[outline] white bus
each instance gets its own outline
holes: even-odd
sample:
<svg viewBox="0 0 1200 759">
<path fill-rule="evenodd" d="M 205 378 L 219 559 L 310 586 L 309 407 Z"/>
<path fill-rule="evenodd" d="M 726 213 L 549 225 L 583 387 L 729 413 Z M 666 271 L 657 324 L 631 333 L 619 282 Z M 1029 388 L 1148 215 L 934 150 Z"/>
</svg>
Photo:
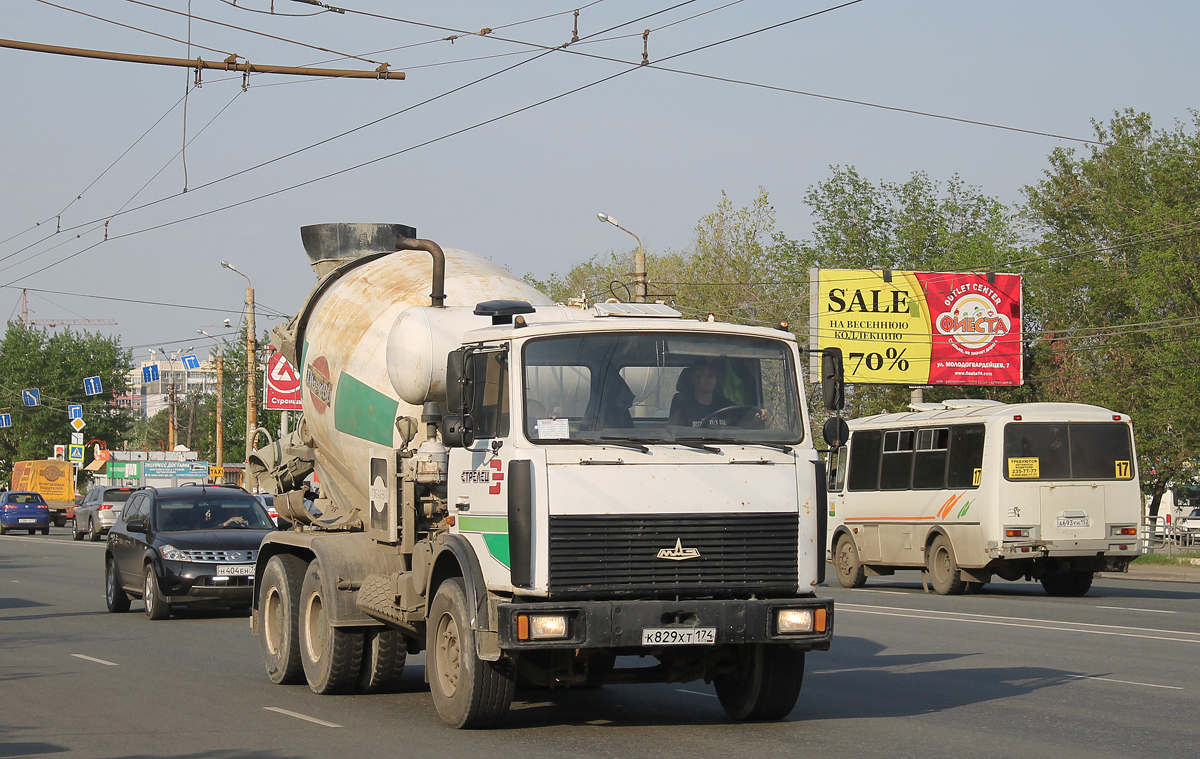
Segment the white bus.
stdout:
<svg viewBox="0 0 1200 759">
<path fill-rule="evenodd" d="M 831 452 L 829 467 L 828 559 L 844 587 L 862 587 L 867 576 L 892 575 L 896 569 L 924 569 L 938 594 L 957 594 L 984 586 L 994 575 L 1007 580 L 1040 580 L 1048 594 L 1059 596 L 1085 595 L 1096 571 L 1126 571 L 1129 561 L 1140 553 L 1138 534 L 1141 500 L 1130 417 L 1091 405 L 1056 403 L 1005 404 L 984 400 L 950 400 L 939 403 L 914 404 L 912 412 L 879 415 L 850 421 L 848 444 Z"/>
</svg>

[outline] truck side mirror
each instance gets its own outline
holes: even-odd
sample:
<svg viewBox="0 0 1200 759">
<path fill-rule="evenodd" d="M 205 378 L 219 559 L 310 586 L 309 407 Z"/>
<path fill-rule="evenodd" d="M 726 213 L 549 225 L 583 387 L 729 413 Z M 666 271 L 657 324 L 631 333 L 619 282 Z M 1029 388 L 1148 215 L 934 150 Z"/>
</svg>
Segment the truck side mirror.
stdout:
<svg viewBox="0 0 1200 759">
<path fill-rule="evenodd" d="M 822 352 L 821 365 L 823 401 L 826 409 L 832 411 L 842 410 L 844 406 L 844 376 L 842 352 L 840 348 L 831 347 L 826 349 Z"/>
<path fill-rule="evenodd" d="M 458 415 L 468 411 L 474 394 L 474 366 L 469 349 L 463 348 L 449 352 L 447 359 L 446 382 L 446 398 L 448 415 Z"/>
<path fill-rule="evenodd" d="M 462 414 L 444 415 L 439 426 L 443 444 L 449 448 L 458 447 L 468 447 L 473 444 L 474 438 L 470 416 Z"/>
</svg>

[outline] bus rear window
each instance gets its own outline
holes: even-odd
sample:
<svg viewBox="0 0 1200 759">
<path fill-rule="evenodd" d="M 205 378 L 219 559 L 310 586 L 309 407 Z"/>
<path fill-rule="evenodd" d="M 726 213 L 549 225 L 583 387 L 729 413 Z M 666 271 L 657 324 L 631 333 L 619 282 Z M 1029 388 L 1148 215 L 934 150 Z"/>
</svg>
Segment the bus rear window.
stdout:
<svg viewBox="0 0 1200 759">
<path fill-rule="evenodd" d="M 1005 458 L 1004 474 L 1008 480 L 1096 480 L 1131 479 L 1133 470 L 1132 447 L 1127 424 L 1109 422 L 1079 423 L 1020 423 L 1006 425 L 1004 438 Z"/>
</svg>

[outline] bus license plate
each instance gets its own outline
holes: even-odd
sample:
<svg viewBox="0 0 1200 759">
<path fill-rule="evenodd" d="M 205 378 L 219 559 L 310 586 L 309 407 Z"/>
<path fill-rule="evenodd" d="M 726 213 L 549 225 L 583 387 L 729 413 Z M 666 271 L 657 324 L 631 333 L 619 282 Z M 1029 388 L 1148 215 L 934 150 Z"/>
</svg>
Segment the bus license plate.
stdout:
<svg viewBox="0 0 1200 759">
<path fill-rule="evenodd" d="M 1090 527 L 1090 518 L 1086 517 L 1076 518 L 1071 518 L 1059 517 L 1057 520 L 1057 527 L 1061 529 L 1080 528 L 1086 528 Z"/>
<path fill-rule="evenodd" d="M 671 645 L 713 645 L 716 641 L 716 628 L 690 628 L 686 629 L 670 628 L 643 628 L 642 633 L 642 646 Z"/>
<path fill-rule="evenodd" d="M 252 565 L 225 565 L 217 567 L 217 575 L 228 576 L 253 576 L 255 567 Z"/>
</svg>

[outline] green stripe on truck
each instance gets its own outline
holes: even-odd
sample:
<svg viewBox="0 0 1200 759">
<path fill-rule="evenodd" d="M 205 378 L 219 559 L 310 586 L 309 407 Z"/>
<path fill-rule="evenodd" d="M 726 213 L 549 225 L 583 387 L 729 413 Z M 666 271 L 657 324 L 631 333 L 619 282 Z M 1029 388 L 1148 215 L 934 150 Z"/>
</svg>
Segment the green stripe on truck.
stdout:
<svg viewBox="0 0 1200 759">
<path fill-rule="evenodd" d="M 398 405 L 397 401 L 370 387 L 343 371 L 339 376 L 334 398 L 334 427 L 340 432 L 389 447 L 393 446 L 393 433 Z"/>
</svg>

